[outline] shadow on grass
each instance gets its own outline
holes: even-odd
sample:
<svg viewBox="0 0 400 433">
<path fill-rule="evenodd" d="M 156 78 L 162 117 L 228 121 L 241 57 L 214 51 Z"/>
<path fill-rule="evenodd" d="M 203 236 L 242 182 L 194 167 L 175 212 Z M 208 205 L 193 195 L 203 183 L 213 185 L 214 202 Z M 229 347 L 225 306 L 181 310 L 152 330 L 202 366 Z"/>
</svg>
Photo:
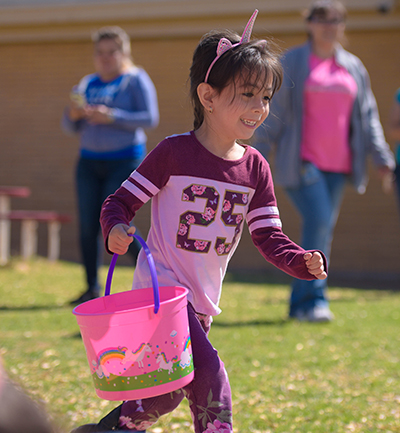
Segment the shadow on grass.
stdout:
<svg viewBox="0 0 400 433">
<path fill-rule="evenodd" d="M 61 338 L 68 339 L 82 339 L 81 334 L 80 332 L 77 332 L 63 337 Z"/>
<path fill-rule="evenodd" d="M 286 285 L 289 287 L 293 279 L 285 274 L 275 273 L 268 273 L 260 271 L 244 271 L 228 271 L 224 280 L 224 282 L 235 283 L 246 283 L 264 285 Z"/>
<path fill-rule="evenodd" d="M 68 305 L 32 305 L 10 306 L 4 306 L 0 305 L 0 312 L 3 311 L 26 311 L 53 310 L 57 310 L 70 308 L 72 312 L 73 307 Z"/>
<path fill-rule="evenodd" d="M 400 275 L 393 275 L 371 274 L 358 272 L 350 273 L 336 273 L 329 274 L 328 285 L 331 288 L 349 288 L 359 290 L 374 290 L 381 291 L 400 292 Z M 228 271 L 224 282 L 235 283 L 248 283 L 258 285 L 273 285 L 287 286 L 289 290 L 293 280 L 293 278 L 281 272 L 249 271 L 244 270 L 236 271 Z"/>
<path fill-rule="evenodd" d="M 239 327 L 262 326 L 274 326 L 278 325 L 282 326 L 287 324 L 290 320 L 282 319 L 278 319 L 276 320 L 254 320 L 239 322 L 241 321 L 231 322 L 218 321 L 214 320 L 212 326 L 215 327 Z"/>
</svg>

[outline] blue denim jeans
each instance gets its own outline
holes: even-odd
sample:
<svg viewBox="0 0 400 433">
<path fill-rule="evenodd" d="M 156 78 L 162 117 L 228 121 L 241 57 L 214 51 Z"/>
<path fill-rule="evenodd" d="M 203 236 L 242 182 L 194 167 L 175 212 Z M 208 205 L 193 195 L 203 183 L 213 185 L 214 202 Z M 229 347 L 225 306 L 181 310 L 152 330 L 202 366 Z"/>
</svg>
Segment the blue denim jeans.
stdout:
<svg viewBox="0 0 400 433">
<path fill-rule="evenodd" d="M 397 165 L 394 172 L 395 176 L 396 188 L 398 200 L 399 209 L 400 211 L 400 163 L 397 163 Z"/>
<path fill-rule="evenodd" d="M 107 197 L 118 189 L 124 180 L 137 168 L 141 161 L 133 159 L 115 160 L 95 160 L 80 158 L 77 165 L 76 172 L 76 178 L 80 232 L 80 245 L 83 263 L 85 270 L 88 290 L 99 290 L 98 277 L 98 269 L 101 264 L 104 250 L 99 221 L 102 204 Z M 131 248 L 139 250 L 141 246 L 137 243 Z"/>
<path fill-rule="evenodd" d="M 314 249 L 321 250 L 326 256 L 329 264 L 332 239 L 334 230 L 340 210 L 346 178 L 346 174 L 320 171 L 316 166 L 308 162 L 303 162 L 301 183 L 298 188 L 287 188 L 286 191 L 290 199 L 300 214 L 302 221 L 301 245 L 305 250 Z M 327 280 L 315 280 L 309 281 L 294 279 L 292 286 L 289 315 L 294 317 L 299 310 L 307 311 L 317 306 L 328 306 L 328 301 L 326 293 Z"/>
</svg>

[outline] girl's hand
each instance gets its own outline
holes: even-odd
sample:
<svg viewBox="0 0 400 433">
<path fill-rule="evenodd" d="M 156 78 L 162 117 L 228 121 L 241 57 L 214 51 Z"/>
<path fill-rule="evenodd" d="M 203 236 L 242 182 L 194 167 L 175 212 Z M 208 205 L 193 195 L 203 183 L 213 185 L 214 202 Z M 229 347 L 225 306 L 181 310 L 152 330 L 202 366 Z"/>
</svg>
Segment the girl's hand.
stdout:
<svg viewBox="0 0 400 433">
<path fill-rule="evenodd" d="M 108 247 L 111 252 L 121 255 L 126 253 L 130 244 L 132 243 L 133 239 L 129 234 L 134 234 L 136 230 L 135 227 L 124 224 L 116 224 L 111 230 L 108 237 Z"/>
<path fill-rule="evenodd" d="M 310 274 L 315 276 L 318 279 L 322 279 L 320 280 L 327 278 L 327 274 L 324 268 L 324 264 L 323 259 L 320 253 L 318 252 L 313 252 L 315 253 L 306 252 L 303 257 L 306 265 Z"/>
</svg>

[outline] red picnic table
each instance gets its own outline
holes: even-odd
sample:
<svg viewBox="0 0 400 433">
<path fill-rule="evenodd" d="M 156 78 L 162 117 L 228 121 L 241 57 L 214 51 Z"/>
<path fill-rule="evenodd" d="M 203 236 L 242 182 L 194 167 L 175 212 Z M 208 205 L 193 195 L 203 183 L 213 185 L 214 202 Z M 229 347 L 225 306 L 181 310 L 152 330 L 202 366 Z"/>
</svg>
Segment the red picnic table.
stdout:
<svg viewBox="0 0 400 433">
<path fill-rule="evenodd" d="M 11 210 L 10 201 L 11 197 L 26 197 L 30 195 L 30 188 L 24 187 L 0 186 L 0 265 L 4 265 L 9 261 L 10 253 L 11 221 L 19 221 L 21 224 L 21 254 L 24 259 L 28 259 L 37 253 L 38 236 L 37 229 L 39 223 L 47 223 L 48 229 L 48 257 L 49 261 L 54 261 L 58 260 L 60 253 L 60 229 L 62 223 L 67 223 L 71 221 L 71 217 L 67 214 L 63 214 L 53 211 L 31 210 Z"/>
<path fill-rule="evenodd" d="M 7 263 L 9 259 L 10 231 L 10 220 L 7 219 L 7 215 L 8 215 L 11 209 L 11 205 L 10 205 L 12 197 L 19 197 L 24 198 L 29 196 L 31 192 L 28 187 L 10 186 L 0 186 L 0 255 L 0 265 L 3 265 Z"/>
</svg>

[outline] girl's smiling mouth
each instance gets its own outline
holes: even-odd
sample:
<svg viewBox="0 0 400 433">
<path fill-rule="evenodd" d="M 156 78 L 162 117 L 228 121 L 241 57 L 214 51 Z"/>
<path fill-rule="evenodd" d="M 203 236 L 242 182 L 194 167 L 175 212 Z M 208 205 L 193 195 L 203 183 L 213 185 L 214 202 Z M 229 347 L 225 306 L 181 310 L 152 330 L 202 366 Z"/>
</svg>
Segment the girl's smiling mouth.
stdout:
<svg viewBox="0 0 400 433">
<path fill-rule="evenodd" d="M 258 121 L 253 121 L 245 119 L 241 119 L 242 123 L 246 124 L 245 125 L 253 127 L 256 126 L 257 122 Z"/>
</svg>

